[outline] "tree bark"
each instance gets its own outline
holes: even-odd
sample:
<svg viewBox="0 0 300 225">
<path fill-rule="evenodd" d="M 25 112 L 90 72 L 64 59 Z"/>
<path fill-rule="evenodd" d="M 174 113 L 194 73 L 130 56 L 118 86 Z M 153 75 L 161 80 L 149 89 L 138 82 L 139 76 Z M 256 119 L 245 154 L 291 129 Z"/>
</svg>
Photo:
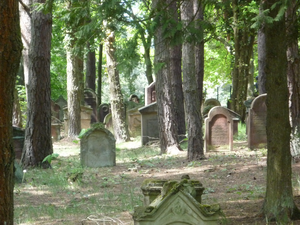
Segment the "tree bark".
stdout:
<svg viewBox="0 0 300 225">
<path fill-rule="evenodd" d="M 286 31 L 284 17 L 279 20 L 275 20 L 270 24 L 266 24 L 265 30 L 266 50 L 266 80 L 267 78 L 266 89 L 268 94 L 266 103 L 267 107 L 267 143 L 268 147 L 267 164 L 267 183 L 265 200 L 263 208 L 266 218 L 270 221 L 275 220 L 280 223 L 284 224 L 288 224 L 291 219 L 298 219 L 300 214 L 293 200 L 291 176 L 292 176 L 290 145 L 290 133 L 291 129 L 289 121 L 288 95 L 287 80 Z M 275 0 L 269 0 L 264 3 L 263 10 L 270 10 L 270 17 L 275 18 L 278 14 L 280 5 L 277 4 L 275 8 L 272 7 L 278 2 Z M 280 130 L 280 135 L 277 134 Z"/>
<path fill-rule="evenodd" d="M 245 122 L 246 110 L 244 102 L 247 98 L 248 79 L 250 74 L 250 63 L 254 41 L 254 37 L 253 35 L 254 31 L 250 28 L 248 22 L 244 18 L 240 20 L 239 4 L 237 0 L 232 0 L 234 27 L 233 26 L 234 33 L 234 38 L 235 58 L 232 79 L 233 88 L 232 97 L 232 109 L 236 112 L 241 115 L 241 122 Z M 245 26 L 241 29 L 240 27 L 242 23 Z"/>
<path fill-rule="evenodd" d="M 14 151 L 12 141 L 12 122 L 13 100 L 15 84 L 18 71 L 20 65 L 20 61 L 22 46 L 20 31 L 19 17 L 18 2 L 14 0 L 2 0 L 0 3 L 0 28 L 1 32 L 0 39 L 0 97 L 0 141 L 0 217 L 1 224 L 14 225 L 14 200 L 13 196 L 14 182 Z"/>
<path fill-rule="evenodd" d="M 159 24 L 158 28 L 155 31 L 154 39 L 155 51 L 155 55 L 154 62 L 156 69 L 156 97 L 158 109 L 158 121 L 159 125 L 160 145 L 161 153 L 177 154 L 181 149 L 178 140 L 178 125 L 176 119 L 173 101 L 173 95 L 171 87 L 170 60 L 170 44 L 168 39 L 164 37 L 163 33 L 162 24 L 165 22 L 163 18 L 167 19 L 169 15 L 164 11 L 168 10 L 167 5 L 167 1 L 161 1 L 155 0 L 152 5 L 154 10 L 156 13 L 156 18 Z"/>
<path fill-rule="evenodd" d="M 117 65 L 115 55 L 115 49 L 114 45 L 115 39 L 114 34 L 115 33 L 111 32 L 106 41 L 105 46 L 106 55 L 106 59 L 108 74 L 110 90 L 110 100 L 111 104 L 112 120 L 114 132 L 115 137 L 117 142 L 122 142 L 130 140 L 128 128 L 126 122 L 126 111 L 122 93 L 121 94 L 121 89 L 119 77 L 119 73 L 117 69 Z"/>
<path fill-rule="evenodd" d="M 93 112 L 91 116 L 91 123 L 94 123 L 98 121 L 96 98 L 95 90 L 96 86 L 96 60 L 95 51 L 91 49 L 91 45 L 88 41 L 87 48 L 88 52 L 86 58 L 86 82 L 85 86 L 88 90 L 85 93 L 85 102 L 89 105 L 90 105 L 93 110 Z"/>
<path fill-rule="evenodd" d="M 188 134 L 188 160 L 195 160 L 204 158 L 203 143 L 202 123 L 201 114 L 200 110 L 201 108 L 199 89 L 197 81 L 198 77 L 199 78 L 196 74 L 195 51 L 195 45 L 187 41 L 190 34 L 186 32 L 185 40 L 182 46 L 182 52 L 183 74 L 183 87 L 185 103 L 185 111 L 187 120 Z M 188 30 L 188 26 L 191 22 L 194 16 L 193 1 L 184 0 L 181 5 L 181 17 L 184 24 L 184 28 Z"/>
<path fill-rule="evenodd" d="M 257 40 L 258 61 L 258 76 L 257 85 L 259 94 L 262 94 L 266 93 L 266 83 L 265 64 L 266 57 L 265 34 L 265 26 L 266 25 L 262 24 L 258 31 Z M 261 5 L 259 11 L 260 15 L 261 14 L 263 10 Z"/>
<path fill-rule="evenodd" d="M 97 91 L 97 104 L 96 102 L 97 107 L 98 117 L 98 121 L 101 121 L 100 114 L 98 110 L 98 107 L 101 105 L 102 101 L 102 70 L 102 64 L 103 48 L 103 44 L 100 44 L 99 47 L 99 53 L 98 66 L 98 70 Z"/>
<path fill-rule="evenodd" d="M 77 44 L 78 41 L 75 35 L 78 26 L 82 25 L 83 18 L 78 20 L 76 27 L 70 20 L 67 24 L 68 30 L 66 34 L 66 40 L 67 64 L 67 79 L 68 111 L 67 115 L 68 123 L 68 137 L 75 139 L 81 131 L 81 105 L 83 101 L 83 91 L 84 87 L 83 78 L 83 67 L 82 46 Z M 71 14 L 75 13 L 73 9 L 80 6 L 80 1 L 69 2 L 67 7 Z"/>
<path fill-rule="evenodd" d="M 170 44 L 170 72 L 171 84 L 172 98 L 174 111 L 177 123 L 177 131 L 179 139 L 184 139 L 186 134 L 185 116 L 184 107 L 184 99 L 182 87 L 182 72 L 181 68 L 182 50 L 181 51 L 182 45 L 180 44 Z M 178 10 L 179 4 L 175 1 L 169 0 L 169 7 L 170 15 L 175 22 L 178 23 L 180 16 Z"/>
<path fill-rule="evenodd" d="M 29 52 L 29 69 L 27 91 L 27 103 L 28 107 L 27 114 L 27 120 L 25 132 L 25 138 L 22 157 L 21 161 L 24 167 L 37 166 L 42 166 L 47 169 L 50 166 L 48 162 L 42 163 L 43 159 L 48 155 L 53 153 L 51 134 L 51 101 L 50 72 L 50 61 L 52 18 L 52 13 L 50 12 L 46 14 L 42 11 L 38 11 L 33 9 L 31 13 L 31 42 Z M 43 0 L 34 0 L 31 4 L 43 3 Z"/>
<path fill-rule="evenodd" d="M 291 152 L 293 156 L 300 154 L 300 109 L 300 59 L 298 47 L 298 29 L 297 10 L 299 9 L 299 5 L 298 1 L 292 0 L 291 3 L 286 12 L 286 19 L 287 41 L 287 58 L 288 62 L 287 73 L 288 84 L 289 94 L 289 101 L 290 121 L 292 129 L 291 136 Z"/>
</svg>

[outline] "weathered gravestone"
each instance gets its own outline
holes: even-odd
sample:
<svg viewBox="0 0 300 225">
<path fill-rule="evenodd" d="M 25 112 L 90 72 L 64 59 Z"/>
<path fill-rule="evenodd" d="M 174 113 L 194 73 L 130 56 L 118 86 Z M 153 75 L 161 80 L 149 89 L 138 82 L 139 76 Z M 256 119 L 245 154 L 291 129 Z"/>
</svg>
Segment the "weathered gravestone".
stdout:
<svg viewBox="0 0 300 225">
<path fill-rule="evenodd" d="M 112 133 L 103 126 L 102 124 L 96 123 L 93 127 L 88 130 L 81 138 L 80 144 L 80 148 L 81 164 L 88 167 L 97 167 L 116 166 L 116 141 Z"/>
<path fill-rule="evenodd" d="M 217 106 L 212 108 L 209 112 L 208 116 L 205 120 L 205 151 L 219 147 L 225 147 L 229 149 L 230 150 L 232 150 L 233 146 L 233 120 L 231 115 L 229 111 L 225 108 L 220 106 Z"/>
<path fill-rule="evenodd" d="M 266 147 L 267 143 L 266 126 L 266 119 L 267 111 L 266 102 L 267 94 L 262 94 L 255 98 L 252 103 L 249 112 L 247 124 L 248 146 L 251 149 L 258 148 L 262 148 Z"/>
<path fill-rule="evenodd" d="M 197 225 L 201 224 L 206 225 L 215 225 L 219 224 L 222 214 L 219 205 L 201 205 L 201 196 L 204 189 L 199 181 L 184 179 L 179 182 L 175 181 L 147 180 L 142 184 L 142 189 L 144 196 L 144 206 L 136 207 L 133 214 L 134 224 L 137 225 L 151 225 L 155 224 L 164 225 L 179 225 L 183 224 L 190 225 Z"/>
<path fill-rule="evenodd" d="M 51 133 L 52 141 L 54 142 L 59 141 L 61 137 L 60 132 L 61 127 L 62 125 L 61 121 L 57 118 L 53 116 L 51 118 Z"/>
<path fill-rule="evenodd" d="M 99 106 L 99 110 L 98 113 L 99 111 L 99 116 L 100 122 L 104 123 L 104 119 L 106 116 L 107 115 L 110 113 L 110 105 L 106 103 L 104 103 Z"/>
<path fill-rule="evenodd" d="M 130 133 L 130 136 L 134 137 L 142 135 L 141 134 L 141 113 L 139 111 L 139 107 L 135 107 L 135 108 L 130 109 L 127 111 L 128 129 Z"/>
<path fill-rule="evenodd" d="M 154 102 L 139 109 L 140 114 L 141 112 L 142 118 L 142 126 L 141 124 L 142 136 L 142 145 L 144 145 L 150 141 L 157 140 L 159 139 L 159 130 L 158 123 L 157 108 L 157 104 L 158 103 Z"/>
</svg>

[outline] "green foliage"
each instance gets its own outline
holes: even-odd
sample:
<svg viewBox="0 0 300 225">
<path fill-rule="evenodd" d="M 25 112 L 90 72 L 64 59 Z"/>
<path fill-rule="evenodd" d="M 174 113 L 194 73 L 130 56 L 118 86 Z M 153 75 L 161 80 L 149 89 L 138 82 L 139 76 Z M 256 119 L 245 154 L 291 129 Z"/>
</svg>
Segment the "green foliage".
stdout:
<svg viewBox="0 0 300 225">
<path fill-rule="evenodd" d="M 59 155 L 60 154 L 54 153 L 51 154 L 47 156 L 43 159 L 42 163 L 47 162 L 51 165 L 51 163 L 53 159 L 57 159 Z"/>
</svg>

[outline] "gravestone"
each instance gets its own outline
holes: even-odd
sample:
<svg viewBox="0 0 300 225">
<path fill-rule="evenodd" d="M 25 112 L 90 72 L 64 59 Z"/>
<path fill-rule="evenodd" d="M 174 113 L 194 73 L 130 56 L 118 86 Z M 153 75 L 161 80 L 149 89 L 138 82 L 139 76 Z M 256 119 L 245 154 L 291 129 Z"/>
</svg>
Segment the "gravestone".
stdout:
<svg viewBox="0 0 300 225">
<path fill-rule="evenodd" d="M 254 99 L 249 110 L 249 112 L 247 124 L 248 146 L 250 149 L 259 148 L 265 148 L 267 144 L 266 125 L 266 119 L 267 111 L 266 102 L 267 94 L 264 94 L 260 95 Z"/>
<path fill-rule="evenodd" d="M 205 120 L 205 151 L 206 151 L 220 147 L 225 147 L 229 149 L 230 150 L 232 150 L 233 146 L 233 121 L 232 117 L 227 109 L 221 106 L 217 106 L 215 107 L 214 107 L 209 111 L 208 116 Z"/>
<path fill-rule="evenodd" d="M 145 89 L 145 105 L 148 105 L 152 103 L 156 102 L 156 96 L 155 81 L 153 82 L 148 86 Z"/>
<path fill-rule="evenodd" d="M 159 131 L 158 122 L 157 107 L 157 103 L 155 102 L 138 109 L 141 114 L 142 119 L 141 132 L 142 130 L 141 139 L 142 145 L 144 145 L 148 143 L 149 141 L 158 140 L 159 140 Z"/>
<path fill-rule="evenodd" d="M 110 113 L 110 105 L 105 103 L 104 103 L 100 105 L 99 108 L 99 116 L 100 122 L 104 123 L 104 119 L 106 116 L 106 115 Z"/>
<path fill-rule="evenodd" d="M 181 224 L 192 225 L 197 225 L 201 224 L 206 225 L 215 225 L 219 224 L 222 214 L 219 205 L 201 205 L 201 196 L 204 189 L 199 181 L 184 179 L 179 182 L 175 181 L 168 181 L 152 180 L 144 182 L 142 188 L 143 194 L 145 195 L 144 206 L 136 207 L 133 214 L 134 225 L 151 225 L 155 224 L 168 225 L 177 225 Z"/>
<path fill-rule="evenodd" d="M 208 99 L 206 99 L 204 103 L 203 102 L 202 113 L 205 117 L 206 116 L 210 110 L 212 108 L 216 106 L 221 106 L 220 102 L 216 99 L 212 98 Z"/>
<path fill-rule="evenodd" d="M 60 106 L 59 115 L 59 120 L 62 121 L 64 120 L 64 112 L 63 110 L 66 106 L 67 108 L 67 101 L 63 98 L 64 97 L 60 95 L 59 97 L 55 102 Z"/>
<path fill-rule="evenodd" d="M 89 167 L 97 167 L 116 166 L 116 141 L 112 133 L 103 126 L 103 124 L 97 123 L 93 127 L 88 130 L 81 138 L 80 145 L 80 149 L 81 165 Z"/>
<path fill-rule="evenodd" d="M 130 133 L 130 136 L 134 137 L 142 135 L 141 134 L 141 113 L 139 111 L 139 107 L 135 107 L 127 111 L 127 115 L 128 125 L 128 129 Z"/>
</svg>

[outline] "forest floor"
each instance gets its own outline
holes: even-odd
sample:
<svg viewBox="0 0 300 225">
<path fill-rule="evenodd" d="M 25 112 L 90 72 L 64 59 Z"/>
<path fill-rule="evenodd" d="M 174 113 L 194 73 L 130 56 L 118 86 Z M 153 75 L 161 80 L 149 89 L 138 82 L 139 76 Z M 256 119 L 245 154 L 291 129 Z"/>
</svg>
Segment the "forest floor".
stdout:
<svg viewBox="0 0 300 225">
<path fill-rule="evenodd" d="M 118 145 L 117 154 L 117 165 L 113 167 L 97 168 L 81 168 L 80 163 L 80 144 L 65 140 L 54 143 L 54 152 L 59 154 L 58 158 L 52 161 L 52 169 L 45 170 L 36 168 L 26 171 L 23 183 L 15 185 L 15 224 L 58 224 L 79 224 L 126 224 L 130 225 L 134 223 L 131 214 L 137 205 L 142 205 L 143 197 L 140 187 L 143 181 L 148 178 L 180 180 L 183 174 L 189 174 L 191 179 L 200 181 L 205 188 L 202 198 L 202 204 L 219 204 L 226 217 L 222 224 L 235 224 L 239 225 L 246 224 L 277 224 L 275 223 L 267 223 L 261 212 L 265 195 L 266 161 L 266 149 L 252 151 L 247 148 L 246 142 L 235 142 L 233 151 L 218 149 L 207 153 L 207 159 L 199 161 L 186 161 L 186 150 L 179 155 L 174 156 L 168 155 L 160 155 L 158 146 L 154 143 L 145 147 L 140 147 L 140 141 L 134 141 Z M 300 162 L 292 162 L 293 172 L 292 178 L 296 205 L 300 206 Z M 293 224 L 300 224 L 300 221 L 294 221 Z"/>
</svg>

